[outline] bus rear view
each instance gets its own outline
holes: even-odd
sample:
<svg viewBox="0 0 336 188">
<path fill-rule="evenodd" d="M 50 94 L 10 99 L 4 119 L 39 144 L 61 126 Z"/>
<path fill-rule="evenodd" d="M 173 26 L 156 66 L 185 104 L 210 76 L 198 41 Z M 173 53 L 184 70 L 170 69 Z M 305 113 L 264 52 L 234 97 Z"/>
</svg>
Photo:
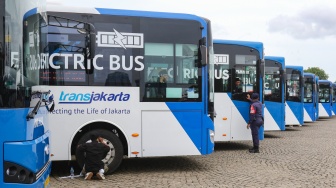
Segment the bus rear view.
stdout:
<svg viewBox="0 0 336 188">
<path fill-rule="evenodd" d="M 32 49 L 38 49 L 39 43 L 41 41 L 39 37 L 40 25 L 45 23 L 43 17 L 43 10 L 41 5 L 45 5 L 44 1 L 16 0 L 0 0 L 0 78 L 2 79 L 0 83 L 0 137 L 0 168 L 3 173 L 0 176 L 0 187 L 47 187 L 49 184 L 49 178 L 51 163 L 49 157 L 49 134 L 47 114 L 46 108 L 42 106 L 48 99 L 49 92 L 44 92 L 39 83 L 36 74 L 36 70 L 27 73 L 28 64 L 27 59 L 22 56 L 24 50 L 23 47 L 27 50 Z M 34 18 L 35 35 L 31 33 L 31 43 L 23 43 L 24 30 L 28 25 L 25 24 L 25 19 L 27 15 L 32 15 Z"/>
</svg>

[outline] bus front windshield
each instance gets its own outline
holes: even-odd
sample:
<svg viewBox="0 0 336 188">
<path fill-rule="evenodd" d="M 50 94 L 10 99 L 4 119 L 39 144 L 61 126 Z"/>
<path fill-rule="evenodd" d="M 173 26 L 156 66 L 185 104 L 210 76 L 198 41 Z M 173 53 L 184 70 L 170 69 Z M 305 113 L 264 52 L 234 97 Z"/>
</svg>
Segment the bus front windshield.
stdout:
<svg viewBox="0 0 336 188">
<path fill-rule="evenodd" d="M 43 40 L 41 37 L 40 32 L 41 25 L 45 24 L 43 17 L 39 13 L 31 15 L 28 20 L 22 20 L 22 18 L 27 18 L 23 11 L 36 2 L 11 0 L 7 0 L 5 4 L 5 12 L 1 12 L 2 18 L 4 18 L 4 29 L 1 33 L 1 39 L 6 39 L 0 46 L 0 53 L 4 55 L 0 55 L 0 76 L 1 80 L 0 89 L 0 108 L 22 108 L 30 106 L 31 93 L 32 87 L 39 84 L 38 77 L 39 61 L 35 59 L 41 60 L 39 51 Z M 34 57 L 27 55 L 27 57 L 24 51 L 28 49 L 34 50 Z M 30 27 L 33 28 L 30 32 L 26 29 Z M 23 44 L 22 38 L 26 38 Z M 21 50 L 23 46 L 25 50 Z M 31 73 L 27 72 L 31 71 Z"/>
<path fill-rule="evenodd" d="M 302 102 L 301 95 L 301 73 L 299 70 L 287 68 L 286 71 L 286 99 L 287 101 Z"/>
<path fill-rule="evenodd" d="M 282 70 L 281 64 L 271 60 L 266 60 L 265 63 L 265 79 L 264 92 L 265 101 L 271 101 L 278 102 L 282 102 L 282 81 L 282 76 L 280 70 Z"/>
<path fill-rule="evenodd" d="M 307 77 L 305 77 L 304 80 L 304 102 L 307 103 L 312 103 L 313 101 L 313 95 L 314 85 L 314 81 L 312 77 L 311 78 Z"/>
<path fill-rule="evenodd" d="M 330 101 L 330 96 L 331 94 L 330 89 L 331 91 L 329 83 L 327 84 L 319 83 L 319 102 L 322 103 L 329 103 Z"/>
<path fill-rule="evenodd" d="M 246 93 L 259 92 L 260 82 L 259 70 L 260 64 L 260 60 L 259 51 L 255 50 L 251 50 L 251 48 L 243 46 L 235 45 L 218 44 L 214 44 L 215 52 L 215 92 L 226 92 L 232 94 L 232 99 L 235 100 L 246 101 Z"/>
</svg>

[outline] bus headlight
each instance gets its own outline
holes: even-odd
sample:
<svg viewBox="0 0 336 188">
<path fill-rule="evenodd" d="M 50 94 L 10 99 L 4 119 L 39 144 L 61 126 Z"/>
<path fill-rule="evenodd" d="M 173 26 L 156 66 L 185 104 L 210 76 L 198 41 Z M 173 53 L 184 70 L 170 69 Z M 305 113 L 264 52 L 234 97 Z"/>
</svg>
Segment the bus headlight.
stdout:
<svg viewBox="0 0 336 188">
<path fill-rule="evenodd" d="M 4 170 L 5 168 L 4 181 L 6 183 L 16 183 L 31 184 L 36 181 L 36 175 L 32 172 L 26 168 L 23 167 L 17 164 L 9 162 L 4 162 Z"/>
<path fill-rule="evenodd" d="M 211 142 L 214 143 L 215 136 L 215 132 L 213 130 L 209 130 L 209 134 Z"/>
</svg>

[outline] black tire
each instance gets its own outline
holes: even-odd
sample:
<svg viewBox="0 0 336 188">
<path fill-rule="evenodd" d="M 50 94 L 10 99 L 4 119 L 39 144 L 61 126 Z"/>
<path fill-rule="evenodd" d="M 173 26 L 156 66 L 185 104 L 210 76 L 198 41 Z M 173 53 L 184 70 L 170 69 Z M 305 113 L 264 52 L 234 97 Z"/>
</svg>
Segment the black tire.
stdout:
<svg viewBox="0 0 336 188">
<path fill-rule="evenodd" d="M 111 174 L 118 168 L 122 161 L 123 155 L 123 147 L 121 142 L 118 136 L 117 136 L 113 133 L 109 131 L 101 129 L 97 129 L 99 130 L 93 130 L 89 132 L 88 132 L 81 137 L 77 145 L 86 143 L 91 141 L 90 138 L 91 133 L 95 133 L 100 136 L 104 138 L 104 142 L 108 144 L 109 145 L 111 149 L 109 153 L 107 155 L 105 159 L 103 159 L 103 160 L 105 164 L 105 170 L 107 165 L 108 169 L 105 173 L 106 174 Z M 84 164 L 84 156 L 80 155 L 76 149 L 76 160 L 79 166 L 82 168 Z"/>
</svg>

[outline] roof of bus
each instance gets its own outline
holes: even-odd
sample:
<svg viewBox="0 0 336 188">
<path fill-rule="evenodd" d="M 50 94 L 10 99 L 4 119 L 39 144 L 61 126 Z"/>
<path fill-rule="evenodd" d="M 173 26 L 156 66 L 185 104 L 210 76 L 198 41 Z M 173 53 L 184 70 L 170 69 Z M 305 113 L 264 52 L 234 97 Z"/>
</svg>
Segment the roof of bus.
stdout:
<svg viewBox="0 0 336 188">
<path fill-rule="evenodd" d="M 304 74 L 303 72 L 304 76 L 310 76 L 315 77 L 316 75 L 312 73 L 304 72 Z"/>
<path fill-rule="evenodd" d="M 159 12 L 148 11 L 134 10 L 113 9 L 107 8 L 83 7 L 61 6 L 50 5 L 47 6 L 47 11 L 50 12 L 57 12 L 78 13 L 99 14 L 109 15 L 126 16 L 136 16 L 147 17 L 162 18 L 166 18 L 185 19 L 203 21 L 208 19 L 196 15 L 184 13 Z"/>
<path fill-rule="evenodd" d="M 263 43 L 262 42 L 250 41 L 246 41 L 230 40 L 215 39 L 214 38 L 213 43 L 222 44 L 232 44 L 245 46 L 249 47 L 260 48 L 258 47 L 263 46 Z"/>
<path fill-rule="evenodd" d="M 265 56 L 264 59 L 267 60 L 271 60 L 279 62 L 283 64 L 285 62 L 285 58 L 280 56 Z"/>
<path fill-rule="evenodd" d="M 290 65 L 286 65 L 286 68 L 295 69 L 297 69 L 303 72 L 303 66 L 296 66 Z"/>
<path fill-rule="evenodd" d="M 239 45 L 248 47 L 256 49 L 260 52 L 263 52 L 264 48 L 263 50 L 263 44 L 262 42 L 250 41 L 246 41 L 230 40 L 214 39 L 213 42 L 215 44 L 224 44 L 235 45 Z"/>
<path fill-rule="evenodd" d="M 319 80 L 319 83 L 326 83 L 333 84 L 331 81 L 327 80 Z"/>
</svg>

